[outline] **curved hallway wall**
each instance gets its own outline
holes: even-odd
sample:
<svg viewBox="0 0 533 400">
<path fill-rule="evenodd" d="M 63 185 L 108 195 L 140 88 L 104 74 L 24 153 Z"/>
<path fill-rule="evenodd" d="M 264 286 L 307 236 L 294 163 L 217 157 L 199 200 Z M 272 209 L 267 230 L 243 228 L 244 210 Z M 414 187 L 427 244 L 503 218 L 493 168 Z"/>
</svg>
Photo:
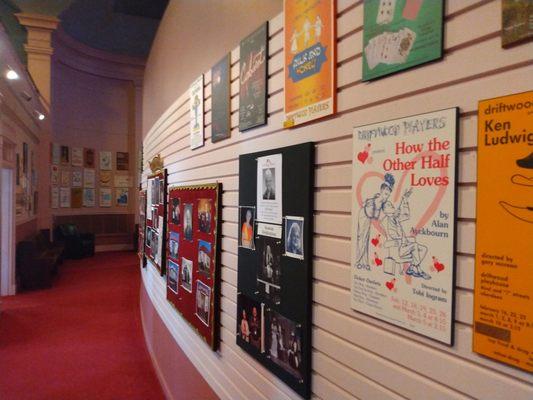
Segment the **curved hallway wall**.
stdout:
<svg viewBox="0 0 533 400">
<path fill-rule="evenodd" d="M 338 47 L 337 80 L 338 112 L 334 117 L 289 130 L 283 130 L 283 19 L 281 14 L 270 20 L 268 102 L 269 110 L 268 125 L 243 133 L 238 132 L 238 101 L 239 51 L 237 39 L 231 51 L 231 138 L 215 144 L 211 143 L 211 78 L 209 69 L 192 70 L 185 63 L 165 79 L 179 79 L 183 71 L 189 76 L 205 75 L 205 110 L 206 142 L 204 148 L 189 150 L 189 103 L 187 91 L 176 93 L 174 102 L 144 134 L 144 161 L 161 153 L 169 174 L 169 184 L 195 184 L 218 181 L 223 184 L 222 208 L 221 297 L 221 343 L 219 352 L 212 352 L 166 300 L 166 282 L 149 262 L 142 275 L 147 296 L 141 295 L 143 303 L 150 302 L 174 340 L 169 341 L 166 333 L 158 328 L 145 337 L 152 348 L 160 342 L 170 352 L 176 352 L 171 346 L 179 346 L 218 395 L 224 399 L 296 399 L 300 397 L 235 344 L 237 281 L 238 193 L 238 155 L 310 141 L 316 142 L 313 326 L 313 399 L 390 399 L 413 398 L 450 399 L 529 399 L 533 394 L 533 377 L 529 374 L 480 356 L 471 351 L 473 314 L 477 128 L 477 105 L 479 100 L 523 91 L 533 72 L 532 43 L 503 50 L 500 43 L 501 15 L 500 1 L 447 0 L 445 27 L 445 52 L 442 60 L 369 83 L 361 83 L 363 1 L 337 0 Z M 455 345 L 450 347 L 350 310 L 350 264 L 352 126 L 460 106 L 457 264 L 455 295 Z M 147 65 L 146 80 L 156 79 L 159 67 Z M 151 109 L 154 93 L 144 97 L 145 111 Z M 172 49 L 156 46 L 153 51 L 164 52 Z M 143 175 L 144 188 L 148 172 L 146 168 Z M 160 375 L 171 376 L 169 371 L 160 371 Z M 219 58 L 214 56 L 209 65 L 215 64 Z M 157 359 L 161 369 L 167 364 Z"/>
</svg>

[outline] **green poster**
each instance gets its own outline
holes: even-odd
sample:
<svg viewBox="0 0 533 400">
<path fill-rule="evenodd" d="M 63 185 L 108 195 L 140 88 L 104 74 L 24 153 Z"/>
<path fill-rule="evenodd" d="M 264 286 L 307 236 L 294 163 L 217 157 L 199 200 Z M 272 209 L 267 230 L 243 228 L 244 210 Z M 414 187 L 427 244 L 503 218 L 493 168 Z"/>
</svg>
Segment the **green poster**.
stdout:
<svg viewBox="0 0 533 400">
<path fill-rule="evenodd" d="M 419 65 L 442 57 L 443 29 L 443 14 L 444 6 L 442 0 L 366 0 L 364 4 L 363 62 L 363 82 L 381 77 Z"/>
</svg>

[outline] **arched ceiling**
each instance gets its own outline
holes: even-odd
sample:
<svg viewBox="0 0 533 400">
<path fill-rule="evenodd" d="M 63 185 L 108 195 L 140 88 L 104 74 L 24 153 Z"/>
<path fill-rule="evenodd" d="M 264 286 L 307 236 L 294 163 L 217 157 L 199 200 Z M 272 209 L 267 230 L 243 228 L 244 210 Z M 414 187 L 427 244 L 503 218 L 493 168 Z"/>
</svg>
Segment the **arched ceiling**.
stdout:
<svg viewBox="0 0 533 400">
<path fill-rule="evenodd" d="M 109 52 L 143 58 L 147 57 L 161 19 L 169 0 L 0 0 L 0 11 L 11 10 L 11 14 L 18 12 L 48 15 L 58 17 L 61 21 L 62 28 L 71 37 L 90 47 Z M 10 26 L 7 30 L 13 37 L 16 47 L 20 47 L 23 36 L 20 27 Z M 14 16 L 2 15 L 2 21 L 4 25 L 13 24 Z"/>
</svg>

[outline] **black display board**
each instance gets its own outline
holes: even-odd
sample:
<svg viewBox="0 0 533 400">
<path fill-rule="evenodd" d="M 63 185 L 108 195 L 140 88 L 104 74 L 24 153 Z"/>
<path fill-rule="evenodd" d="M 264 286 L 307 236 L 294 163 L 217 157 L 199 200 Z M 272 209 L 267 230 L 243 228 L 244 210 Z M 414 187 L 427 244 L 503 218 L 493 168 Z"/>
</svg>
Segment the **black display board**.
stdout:
<svg viewBox="0 0 533 400">
<path fill-rule="evenodd" d="M 243 215 L 239 220 L 237 344 L 250 354 L 303 397 L 309 399 L 311 386 L 311 347 L 313 226 L 314 174 L 314 143 L 303 144 L 239 156 L 239 214 Z M 247 207 L 257 207 L 258 168 L 259 158 L 280 153 L 282 160 L 281 174 L 282 178 L 281 190 L 283 223 L 281 225 L 269 224 L 273 228 L 282 229 L 281 241 L 258 236 L 258 223 L 255 219 L 256 215 L 249 219 L 254 228 L 254 242 L 250 245 L 243 247 L 242 237 L 248 236 L 244 224 Z M 260 288 L 264 265 L 264 248 L 270 244 L 281 248 L 281 252 L 273 251 L 268 255 L 275 263 L 279 262 L 280 273 L 275 276 L 279 289 L 270 289 L 270 295 Z M 286 254 L 291 251 L 298 252 L 286 246 L 287 227 L 292 232 L 292 224 L 295 218 L 300 218 L 303 250 L 300 259 Z M 260 181 L 261 192 L 265 193 Z M 280 195 L 278 188 L 275 196 Z M 287 220 L 287 216 L 295 217 Z"/>
</svg>

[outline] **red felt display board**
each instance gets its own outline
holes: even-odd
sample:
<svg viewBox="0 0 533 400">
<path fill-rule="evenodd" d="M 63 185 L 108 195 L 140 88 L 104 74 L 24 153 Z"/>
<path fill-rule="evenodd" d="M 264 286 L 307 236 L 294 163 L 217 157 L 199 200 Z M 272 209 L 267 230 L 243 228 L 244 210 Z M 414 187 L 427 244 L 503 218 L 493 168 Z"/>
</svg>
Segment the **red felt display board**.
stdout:
<svg viewBox="0 0 533 400">
<path fill-rule="evenodd" d="M 191 186 L 177 186 L 169 188 L 167 222 L 167 298 L 214 351 L 218 346 L 218 301 L 219 297 L 218 232 L 220 218 L 219 199 L 221 191 L 221 184 L 211 184 Z"/>
<path fill-rule="evenodd" d="M 162 170 L 149 176 L 148 180 L 146 218 L 145 243 L 145 254 L 148 260 L 157 268 L 162 276 L 165 272 L 166 226 L 165 222 L 166 218 L 166 170 Z M 162 221 L 159 225 L 159 217 L 162 217 Z M 161 252 L 159 258 L 158 248 Z"/>
</svg>

